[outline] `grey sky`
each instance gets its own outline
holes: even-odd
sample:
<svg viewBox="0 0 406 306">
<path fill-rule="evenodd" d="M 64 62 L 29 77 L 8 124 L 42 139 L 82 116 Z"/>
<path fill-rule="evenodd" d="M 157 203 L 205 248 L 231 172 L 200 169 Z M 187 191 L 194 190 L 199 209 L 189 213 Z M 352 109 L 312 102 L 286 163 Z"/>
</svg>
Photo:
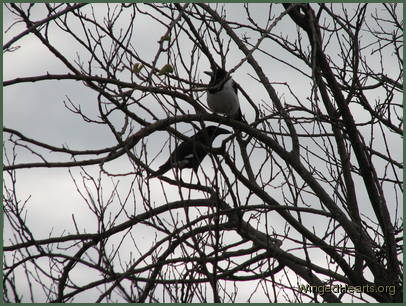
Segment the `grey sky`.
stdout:
<svg viewBox="0 0 406 306">
<path fill-rule="evenodd" d="M 71 150 L 98 149 L 114 145 L 117 141 L 106 126 L 85 123 L 80 117 L 68 112 L 63 103 L 70 101 L 81 107 L 82 111 L 94 119 L 98 119 L 97 95 L 80 82 L 68 81 L 46 81 L 3 87 L 3 125 L 8 128 L 16 129 L 28 137 L 57 146 L 68 146 Z M 22 201 L 30 197 L 27 209 L 27 222 L 37 238 L 45 238 L 52 232 L 51 236 L 61 235 L 64 231 L 75 233 L 75 228 L 72 219 L 73 214 L 80 229 L 90 233 L 97 231 L 94 220 L 83 200 L 78 193 L 67 169 L 26 169 L 17 171 L 17 192 Z M 27 77 L 49 73 L 62 74 L 67 72 L 67 68 L 48 51 L 34 35 L 28 35 L 17 42 L 18 50 L 3 54 L 3 77 L 5 81 L 20 77 Z M 308 75 L 311 71 L 292 57 L 285 58 L 294 67 L 290 68 L 276 60 L 271 60 L 260 51 L 254 52 L 264 71 L 284 103 L 289 104 L 296 103 L 283 83 L 287 82 L 305 105 L 310 93 L 310 81 L 293 68 L 301 70 Z M 136 30 L 134 44 L 138 53 L 148 62 L 152 62 L 158 47 L 158 40 L 165 33 L 162 25 L 145 21 L 139 14 L 136 19 Z M 234 73 L 233 77 L 255 101 L 258 106 L 271 103 L 264 89 L 251 77 L 253 71 L 246 62 Z M 78 51 L 84 61 L 89 57 L 61 31 L 52 26 L 49 31 L 50 41 L 70 59 L 75 59 Z M 133 175 L 111 179 L 103 178 L 105 198 L 119 179 L 118 191 L 124 195 L 130 191 Z M 166 185 L 162 188 L 160 180 L 156 179 L 151 182 L 151 189 L 159 191 L 155 195 L 156 206 L 166 201 L 160 191 L 165 189 L 170 201 L 180 197 L 176 187 Z M 158 132 L 147 138 L 147 145 L 152 159 L 162 148 L 162 144 L 170 136 L 165 132 Z M 105 165 L 106 169 L 118 174 L 133 171 L 127 156 Z M 282 33 L 291 37 L 296 35 L 296 30 L 289 18 L 285 18 L 271 31 L 277 34 Z M 403 144 L 398 138 L 390 135 L 387 140 L 390 144 L 392 157 L 401 163 L 403 154 Z M 251 12 L 259 24 L 263 23 L 268 13 L 269 4 L 251 4 Z M 230 69 L 239 63 L 243 57 L 242 52 L 232 43 L 226 67 Z M 242 4 L 226 4 L 227 19 L 238 22 L 241 15 Z M 261 48 L 280 58 L 284 51 L 270 40 L 263 43 Z M 146 244 L 139 247 L 147 249 L 154 238 L 154 232 L 139 228 L 138 235 Z M 253 110 L 240 95 L 241 109 L 250 123 L 254 117 Z M 167 145 L 151 166 L 155 169 L 166 160 L 170 152 Z M 40 161 L 25 151 L 20 151 L 17 157 L 18 162 Z M 199 70 L 202 84 L 207 84 L 209 80 L 202 72 L 209 69 L 209 62 L 203 60 Z M 3 28 L 7 29 L 13 21 L 7 9 L 3 7 Z M 2 41 L 6 42 L 24 28 L 19 26 L 5 33 Z M 369 119 L 365 111 L 359 107 L 353 114 L 359 122 Z M 207 157 L 203 163 L 200 171 L 204 171 L 212 175 L 212 161 Z M 303 138 L 301 144 L 310 147 L 316 155 L 321 151 L 313 145 L 312 139 Z M 91 280 L 93 275 L 84 269 L 75 271 L 82 280 Z M 282 229 L 285 222 L 280 218 L 274 218 L 271 223 L 273 229 Z M 71 171 L 79 186 L 84 187 L 79 175 L 82 170 L 73 167 Z M 60 160 L 61 154 L 48 154 L 45 150 L 41 150 L 51 162 Z M 4 244 L 9 246 L 10 230 L 5 221 Z M 97 4 L 94 11 L 101 16 L 105 13 L 106 4 Z M 192 131 L 189 125 L 179 125 L 179 129 L 190 136 Z M 85 169 L 97 177 L 99 166 L 92 166 Z M 397 196 L 394 191 L 387 190 L 388 200 L 394 202 Z M 277 16 L 282 10 L 282 5 L 274 5 L 272 13 Z M 184 46 L 185 54 L 194 46 L 188 41 Z M 310 228 L 319 225 L 310 218 L 306 221 Z M 130 73 L 122 72 L 123 80 L 130 81 Z M 75 301 L 86 301 L 94 296 L 84 296 Z M 128 259 L 133 251 L 129 249 L 126 255 L 123 250 L 123 257 Z M 371 55 L 371 65 L 378 64 L 374 60 L 377 55 Z M 38 16 L 44 16 L 40 6 L 37 7 Z M 370 131 L 365 130 L 364 136 L 368 142 Z M 260 160 L 263 156 L 255 153 L 252 158 Z M 122 18 L 116 26 L 124 25 L 126 20 Z M 253 299 L 261 303 L 261 293 Z M 199 100 L 204 105 L 206 98 L 203 94 Z M 273 184 L 278 185 L 283 178 L 279 177 Z M 224 137 L 220 137 L 214 144 L 219 145 Z M 189 178 L 191 172 L 186 170 L 184 176 Z M 372 209 L 365 209 L 364 214 L 372 213 Z M 282 199 L 281 194 L 275 194 L 275 199 Z M 311 203 L 314 207 L 319 208 L 320 203 Z M 78 24 L 72 23 L 72 27 L 80 28 Z M 165 58 L 161 58 L 160 64 L 165 64 Z M 363 188 L 359 194 L 366 197 Z M 382 166 L 378 163 L 376 167 L 382 171 Z M 387 55 L 388 62 L 392 60 L 391 55 Z M 242 190 L 240 194 L 246 194 L 248 190 Z M 3 134 L 5 142 L 9 135 Z M 11 150 L 6 142 L 5 149 Z M 131 215 L 132 206 L 127 208 Z M 151 111 L 159 111 L 152 106 Z M 126 241 L 130 247 L 132 241 Z M 123 118 L 116 118 L 119 123 Z M 277 125 L 276 119 L 272 124 Z M 321 262 L 325 258 L 318 258 Z"/>
</svg>

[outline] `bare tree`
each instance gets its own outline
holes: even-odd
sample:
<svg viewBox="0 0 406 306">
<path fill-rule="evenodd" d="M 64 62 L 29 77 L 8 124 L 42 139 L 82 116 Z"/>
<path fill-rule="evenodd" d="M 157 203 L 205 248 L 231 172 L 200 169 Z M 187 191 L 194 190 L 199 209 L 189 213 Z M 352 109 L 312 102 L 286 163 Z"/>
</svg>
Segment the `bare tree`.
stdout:
<svg viewBox="0 0 406 306">
<path fill-rule="evenodd" d="M 17 77 L 4 75 L 4 92 L 16 88 L 22 91 L 31 83 L 44 93 L 57 81 L 67 87 L 61 95 L 68 118 L 82 119 L 84 134 L 87 127 L 95 127 L 103 136 L 104 148 L 83 147 L 74 149 L 70 143 L 76 137 L 68 131 L 57 140 L 47 141 L 30 136 L 30 130 L 19 128 L 24 121 L 6 121 L 4 129 L 4 222 L 3 294 L 5 302 L 70 302 L 75 301 L 120 302 L 349 302 L 401 302 L 403 273 L 402 249 L 403 223 L 402 217 L 403 53 L 403 22 L 400 4 L 245 4 L 221 5 L 165 4 L 8 4 L 4 7 L 11 21 L 5 25 L 4 62 L 27 47 L 30 40 L 39 41 L 44 48 L 44 56 L 58 63 L 53 71 L 34 71 Z M 35 199 L 21 195 L 27 188 L 19 180 L 41 168 L 50 169 L 45 173 L 51 177 L 59 167 L 75 188 L 77 195 L 60 203 L 71 203 L 71 227 L 60 229 L 46 209 L 31 204 Z M 206 125 L 219 125 L 234 132 L 218 140 L 195 175 L 188 170 L 173 170 L 158 178 L 145 178 L 165 161 L 176 145 Z M 244 122 L 210 113 L 205 102 L 208 80 L 201 73 L 214 64 L 225 67 L 237 82 Z M 39 234 L 34 225 L 44 221 L 49 227 L 49 236 Z M 86 93 L 81 101 L 71 97 L 77 89 Z M 11 98 L 4 101 L 6 106 L 17 102 Z M 53 130 L 48 122 L 36 122 Z M 86 214 L 87 222 L 77 220 Z"/>
</svg>

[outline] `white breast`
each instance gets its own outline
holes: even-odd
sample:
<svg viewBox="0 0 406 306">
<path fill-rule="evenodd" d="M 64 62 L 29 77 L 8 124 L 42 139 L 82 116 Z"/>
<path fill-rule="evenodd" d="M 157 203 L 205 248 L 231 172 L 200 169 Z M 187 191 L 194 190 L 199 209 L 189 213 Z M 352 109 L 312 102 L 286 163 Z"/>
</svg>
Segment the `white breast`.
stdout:
<svg viewBox="0 0 406 306">
<path fill-rule="evenodd" d="M 236 114 L 239 108 L 239 103 L 238 96 L 234 90 L 232 85 L 234 80 L 230 79 L 224 85 L 222 90 L 214 93 L 207 93 L 207 102 L 210 109 L 214 112 L 229 115 L 227 116 L 232 116 Z"/>
</svg>

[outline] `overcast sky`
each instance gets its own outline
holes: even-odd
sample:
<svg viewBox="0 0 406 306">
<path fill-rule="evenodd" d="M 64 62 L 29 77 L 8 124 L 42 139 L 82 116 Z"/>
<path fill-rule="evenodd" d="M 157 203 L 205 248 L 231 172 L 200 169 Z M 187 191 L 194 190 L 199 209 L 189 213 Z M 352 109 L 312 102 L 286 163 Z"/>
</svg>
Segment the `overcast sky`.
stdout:
<svg viewBox="0 0 406 306">
<path fill-rule="evenodd" d="M 3 126 L 21 131 L 26 136 L 56 146 L 64 145 L 76 150 L 105 148 L 116 144 L 115 138 L 106 126 L 88 124 L 65 108 L 64 102 L 70 101 L 81 106 L 83 112 L 97 119 L 97 95 L 80 82 L 68 81 L 44 81 L 10 86 L 3 88 Z M 47 237 L 52 230 L 51 236 L 61 235 L 63 231 L 76 232 L 71 218 L 73 214 L 80 229 L 86 228 L 87 233 L 97 231 L 94 220 L 77 191 L 68 169 L 52 169 L 41 168 L 17 170 L 17 187 L 18 195 L 23 202 L 30 196 L 27 217 L 27 222 L 37 239 Z M 28 35 L 18 41 L 18 50 L 3 54 L 3 79 L 8 80 L 50 73 L 63 74 L 67 72 L 66 67 L 49 52 L 34 35 Z M 309 93 L 309 81 L 295 71 L 276 61 L 262 61 L 264 71 L 277 90 L 283 102 L 293 104 L 286 87 L 277 83 L 288 82 L 293 85 L 296 95 L 304 101 Z M 157 42 L 164 32 L 162 25 L 145 21 L 141 15 L 136 21 L 137 26 L 136 39 L 137 51 L 148 61 L 152 61 L 158 46 Z M 254 71 L 245 63 L 232 77 L 255 99 L 259 105 L 268 100 L 266 93 L 250 76 Z M 78 47 L 62 32 L 51 26 L 49 33 L 50 39 L 59 50 L 63 50 L 64 55 L 71 59 L 75 58 Z M 147 139 L 152 152 L 157 153 L 162 147 L 161 142 L 167 140 L 168 134 L 160 131 Z M 252 4 L 252 15 L 260 25 L 266 20 L 268 4 Z M 295 35 L 296 30 L 289 18 L 285 18 L 273 29 L 274 33 L 282 32 L 286 35 Z M 121 158 L 105 167 L 117 173 L 130 172 L 128 158 Z M 241 15 L 242 4 L 228 4 L 226 7 L 228 20 L 238 21 Z M 229 69 L 238 64 L 244 55 L 233 44 L 226 68 Z M 389 136 L 393 157 L 402 162 L 403 146 L 395 137 Z M 133 177 L 121 177 L 118 189 L 124 194 L 128 192 Z M 240 98 L 242 110 L 248 121 L 252 121 L 254 113 L 245 100 Z M 3 29 L 7 30 L 15 20 L 3 6 Z M 4 34 L 4 43 L 24 29 L 20 23 Z M 39 159 L 24 151 L 20 151 L 17 158 L 18 162 L 27 162 Z M 169 156 L 168 147 L 156 160 L 152 166 L 155 170 Z M 209 79 L 202 71 L 209 70 L 209 64 L 207 60 L 205 67 L 202 63 L 200 75 L 203 83 L 208 83 Z M 166 187 L 170 198 L 174 200 L 178 198 L 177 187 Z M 150 231 L 138 232 L 148 241 L 154 240 L 154 233 Z M 113 187 L 113 183 L 104 177 L 106 195 Z M 80 181 L 80 168 L 71 168 L 72 176 Z M 269 48 L 278 56 L 282 50 L 274 44 L 269 43 Z M 9 245 L 10 228 L 5 227 L 4 244 Z M 93 5 L 97 13 L 104 14 L 105 4 Z M 211 162 L 207 157 L 201 167 L 210 172 Z M 92 279 L 92 275 L 83 270 L 78 277 L 85 279 Z M 53 154 L 46 156 L 52 161 L 60 160 L 61 154 Z M 99 166 L 86 168 L 97 177 Z M 43 5 L 33 11 L 40 16 L 44 16 Z M 189 136 L 192 132 L 189 126 L 180 126 Z M 275 5 L 275 15 L 279 14 L 283 7 Z M 160 188 L 159 180 L 155 179 L 151 186 Z M 356 116 L 361 120 L 364 112 L 360 109 Z M 390 193 L 387 198 L 394 201 L 395 193 Z M 301 67 L 293 59 L 289 59 L 294 66 Z M 193 47 L 190 42 L 184 46 L 187 50 Z M 215 144 L 219 145 L 224 137 L 219 137 Z M 81 296 L 82 301 L 86 301 L 89 297 Z M 256 302 L 262 302 L 259 294 Z M 6 150 L 12 148 L 6 144 Z M 257 57 L 263 56 L 258 52 Z M 9 135 L 5 134 L 4 141 Z M 278 227 L 277 221 L 273 226 Z M 162 196 L 156 199 L 163 200 Z"/>
</svg>

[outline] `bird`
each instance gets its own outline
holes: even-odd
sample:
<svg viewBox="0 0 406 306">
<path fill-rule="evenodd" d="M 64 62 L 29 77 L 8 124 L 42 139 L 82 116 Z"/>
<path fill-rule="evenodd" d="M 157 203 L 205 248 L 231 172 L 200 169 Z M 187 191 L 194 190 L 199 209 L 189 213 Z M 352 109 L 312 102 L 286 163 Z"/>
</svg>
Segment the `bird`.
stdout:
<svg viewBox="0 0 406 306">
<path fill-rule="evenodd" d="M 236 82 L 228 75 L 227 71 L 219 67 L 215 67 L 210 71 L 203 72 L 211 77 L 207 93 L 207 103 L 209 107 L 212 111 L 216 113 L 220 113 L 228 116 L 234 119 L 242 121 L 242 115 L 239 102 L 238 95 L 238 86 Z"/>
<path fill-rule="evenodd" d="M 167 161 L 159 167 L 157 171 L 147 178 L 153 178 L 162 175 L 172 168 L 182 169 L 185 168 L 192 168 L 195 173 L 197 174 L 198 167 L 208 153 L 207 149 L 204 147 L 211 147 L 214 140 L 218 135 L 225 134 L 230 134 L 231 132 L 225 129 L 215 126 L 208 126 L 199 131 L 189 139 L 180 143 L 170 155 Z"/>
</svg>

